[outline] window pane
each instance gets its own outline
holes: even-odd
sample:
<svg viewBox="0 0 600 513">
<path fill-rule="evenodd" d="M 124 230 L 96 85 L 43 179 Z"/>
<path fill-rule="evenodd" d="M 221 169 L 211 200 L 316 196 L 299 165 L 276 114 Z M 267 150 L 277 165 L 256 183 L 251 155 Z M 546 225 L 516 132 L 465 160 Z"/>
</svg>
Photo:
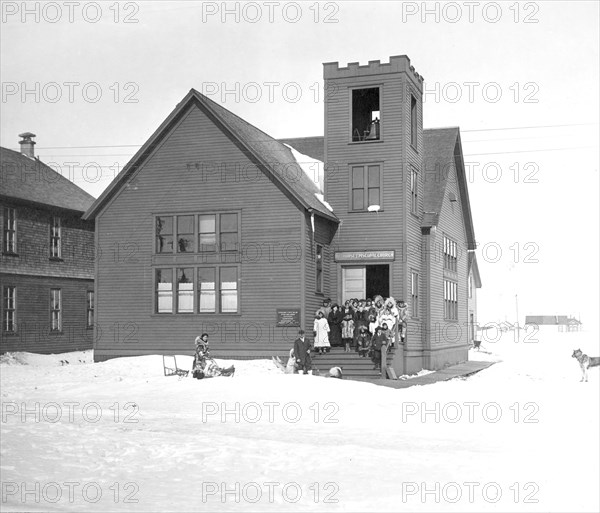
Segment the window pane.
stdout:
<svg viewBox="0 0 600 513">
<path fill-rule="evenodd" d="M 380 170 L 379 166 L 369 166 L 368 169 L 368 186 L 371 187 L 379 187 L 380 185 Z"/>
<path fill-rule="evenodd" d="M 193 272 L 192 268 L 177 269 L 178 299 L 178 312 L 183 313 L 194 313 L 194 295 Z"/>
<path fill-rule="evenodd" d="M 216 251 L 216 215 L 199 215 L 199 235 L 200 251 L 208 251 L 212 252 Z"/>
<path fill-rule="evenodd" d="M 380 200 L 380 192 L 379 188 L 369 188 L 368 192 L 369 198 L 369 206 L 374 205 L 381 205 Z"/>
<path fill-rule="evenodd" d="M 158 313 L 172 313 L 173 295 L 173 277 L 171 269 L 159 269 L 157 272 L 157 309 Z"/>
<path fill-rule="evenodd" d="M 200 313 L 211 313 L 216 311 L 215 270 L 214 268 L 198 268 L 198 274 L 199 292 L 200 296 L 199 303 L 199 309 Z"/>
<path fill-rule="evenodd" d="M 237 268 L 231 268 L 221 268 L 220 272 L 221 286 L 221 311 L 224 313 L 230 313 L 237 312 L 238 308 L 237 274 Z"/>
<path fill-rule="evenodd" d="M 237 227 L 238 223 L 237 222 L 238 218 L 237 214 L 221 214 L 220 219 L 220 232 L 237 232 Z"/>
<path fill-rule="evenodd" d="M 173 251 L 173 220 L 172 216 L 168 216 L 164 217 L 156 217 L 156 251 L 160 253 Z"/>
<path fill-rule="evenodd" d="M 221 251 L 233 251 L 237 250 L 237 239 L 238 241 L 237 233 L 221 233 Z"/>
<path fill-rule="evenodd" d="M 361 210 L 365 208 L 364 205 L 364 190 L 362 189 L 354 189 L 352 192 L 352 209 L 355 210 Z"/>
<path fill-rule="evenodd" d="M 352 167 L 352 188 L 363 188 L 364 186 L 364 169 L 361 165 L 360 167 Z"/>
</svg>

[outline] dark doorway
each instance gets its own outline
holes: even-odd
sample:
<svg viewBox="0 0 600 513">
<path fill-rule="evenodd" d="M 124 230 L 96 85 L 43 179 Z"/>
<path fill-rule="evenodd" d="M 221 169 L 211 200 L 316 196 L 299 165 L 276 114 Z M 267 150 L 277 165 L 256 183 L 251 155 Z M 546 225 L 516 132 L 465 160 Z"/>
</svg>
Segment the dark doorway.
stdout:
<svg viewBox="0 0 600 513">
<path fill-rule="evenodd" d="M 389 297 L 389 265 L 368 265 L 366 268 L 366 296 L 371 299 L 376 295 L 380 295 L 385 298 Z"/>
</svg>

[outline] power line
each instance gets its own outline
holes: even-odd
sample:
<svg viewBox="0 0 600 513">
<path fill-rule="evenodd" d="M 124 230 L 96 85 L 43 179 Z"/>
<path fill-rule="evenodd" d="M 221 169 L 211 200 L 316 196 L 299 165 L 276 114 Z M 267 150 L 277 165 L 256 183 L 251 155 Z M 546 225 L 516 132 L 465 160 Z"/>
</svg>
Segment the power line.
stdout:
<svg viewBox="0 0 600 513">
<path fill-rule="evenodd" d="M 507 127 L 476 129 L 461 130 L 461 133 L 466 133 L 511 130 L 520 130 L 544 128 L 558 128 L 563 127 L 586 126 L 591 126 L 598 125 L 598 123 L 576 123 L 572 124 L 541 125 L 533 126 Z M 73 146 L 47 147 L 39 146 L 38 150 L 45 149 L 76 149 L 99 148 L 139 148 L 143 145 L 92 145 L 88 146 Z"/>
</svg>

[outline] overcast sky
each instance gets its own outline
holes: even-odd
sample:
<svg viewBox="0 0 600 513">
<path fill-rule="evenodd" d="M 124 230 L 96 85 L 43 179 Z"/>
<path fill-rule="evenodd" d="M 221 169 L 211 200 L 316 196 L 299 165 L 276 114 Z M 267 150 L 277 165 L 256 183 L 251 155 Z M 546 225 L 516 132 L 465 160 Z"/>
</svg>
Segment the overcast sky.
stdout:
<svg viewBox="0 0 600 513">
<path fill-rule="evenodd" d="M 516 320 L 515 294 L 518 298 L 520 321 L 528 314 L 579 314 L 589 329 L 598 325 L 599 139 L 599 2 L 302 2 L 78 2 L 2 2 L 1 38 L 1 146 L 18 150 L 18 134 L 27 130 L 37 134 L 36 155 L 96 197 L 191 88 L 195 88 L 276 138 L 323 135 L 322 62 L 388 62 L 389 56 L 405 54 L 425 80 L 424 127 L 460 126 L 469 175 L 469 189 L 483 285 L 479 295 L 479 321 Z"/>
</svg>

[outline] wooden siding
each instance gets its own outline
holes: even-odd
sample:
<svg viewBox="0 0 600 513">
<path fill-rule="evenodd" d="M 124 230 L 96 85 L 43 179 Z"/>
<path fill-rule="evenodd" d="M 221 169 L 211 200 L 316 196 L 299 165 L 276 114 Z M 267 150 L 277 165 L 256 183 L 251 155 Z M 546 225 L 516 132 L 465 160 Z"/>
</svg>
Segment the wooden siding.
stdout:
<svg viewBox="0 0 600 513">
<path fill-rule="evenodd" d="M 407 159 L 406 130 L 404 124 L 405 112 L 410 110 L 410 104 L 406 107 L 406 94 L 408 79 L 401 73 L 332 79 L 325 84 L 326 90 L 335 90 L 335 94 L 326 96 L 326 112 L 325 137 L 327 169 L 325 184 L 326 198 L 342 222 L 333 241 L 333 251 L 395 250 L 395 260 L 390 266 L 390 292 L 396 299 L 405 297 L 407 271 L 406 258 L 409 251 L 405 234 L 405 211 L 407 207 L 406 196 L 407 185 L 405 172 Z M 380 86 L 381 142 L 350 143 L 350 120 L 351 88 Z M 364 163 L 380 163 L 382 171 L 382 209 L 379 213 L 363 212 L 350 212 L 349 197 L 349 165 Z M 335 300 L 342 299 L 339 287 L 340 265 L 336 264 L 336 278 L 332 284 L 331 297 Z"/>
<path fill-rule="evenodd" d="M 468 328 L 467 297 L 468 255 L 467 250 L 467 240 L 461 204 L 462 199 L 457 184 L 457 177 L 455 167 L 451 165 L 437 228 L 431 238 L 433 249 L 431 256 L 431 316 L 429 324 L 429 333 L 432 351 L 453 351 L 457 354 L 463 355 L 463 360 L 467 360 Z M 458 320 L 451 321 L 444 319 L 444 305 L 443 282 L 445 277 L 458 283 Z M 443 267 L 443 238 L 445 234 L 458 243 L 457 272 L 445 271 Z M 457 200 L 453 206 L 448 194 L 454 194 Z"/>
<path fill-rule="evenodd" d="M 4 207 L 15 208 L 16 212 L 16 225 L 17 255 L 7 255 L 0 252 L 0 262 L 3 272 L 41 276 L 66 277 L 75 278 L 92 279 L 94 275 L 94 222 L 80 220 L 81 213 L 76 214 L 71 211 L 56 210 L 40 208 L 20 202 L 2 201 L 0 205 L 0 226 L 4 225 Z M 61 260 L 50 259 L 50 227 L 54 215 L 61 217 Z"/>
<path fill-rule="evenodd" d="M 87 292 L 95 290 L 93 280 L 75 279 L 56 277 L 39 277 L 28 275 L 9 274 L 1 273 L 0 278 L 3 286 L 16 286 L 16 313 L 17 329 L 15 334 L 6 334 L 3 329 L 0 345 L 0 353 L 18 351 L 23 351 L 47 354 L 92 349 L 93 330 L 87 328 Z M 61 289 L 62 303 L 62 330 L 58 332 L 50 332 L 50 290 L 56 288 Z M 4 303 L 0 306 L 4 317 Z"/>
<path fill-rule="evenodd" d="M 101 261 L 97 273 L 97 309 L 99 325 L 120 326 L 124 336 L 99 340 L 97 348 L 98 359 L 125 354 L 138 354 L 191 352 L 195 336 L 204 331 L 210 332 L 213 348 L 220 344 L 238 344 L 240 348 L 251 348 L 251 344 L 292 344 L 298 328 L 277 328 L 275 308 L 297 307 L 301 305 L 301 266 L 303 262 L 299 210 L 263 173 L 250 163 L 246 156 L 197 108 L 192 107 L 140 169 L 116 194 L 97 218 L 98 246 L 123 248 L 118 259 Z M 239 210 L 241 218 L 241 250 L 239 284 L 240 314 L 154 314 L 154 269 L 166 259 L 171 267 L 192 265 L 202 262 L 202 255 L 154 255 L 154 215 L 209 212 Z"/>
</svg>

